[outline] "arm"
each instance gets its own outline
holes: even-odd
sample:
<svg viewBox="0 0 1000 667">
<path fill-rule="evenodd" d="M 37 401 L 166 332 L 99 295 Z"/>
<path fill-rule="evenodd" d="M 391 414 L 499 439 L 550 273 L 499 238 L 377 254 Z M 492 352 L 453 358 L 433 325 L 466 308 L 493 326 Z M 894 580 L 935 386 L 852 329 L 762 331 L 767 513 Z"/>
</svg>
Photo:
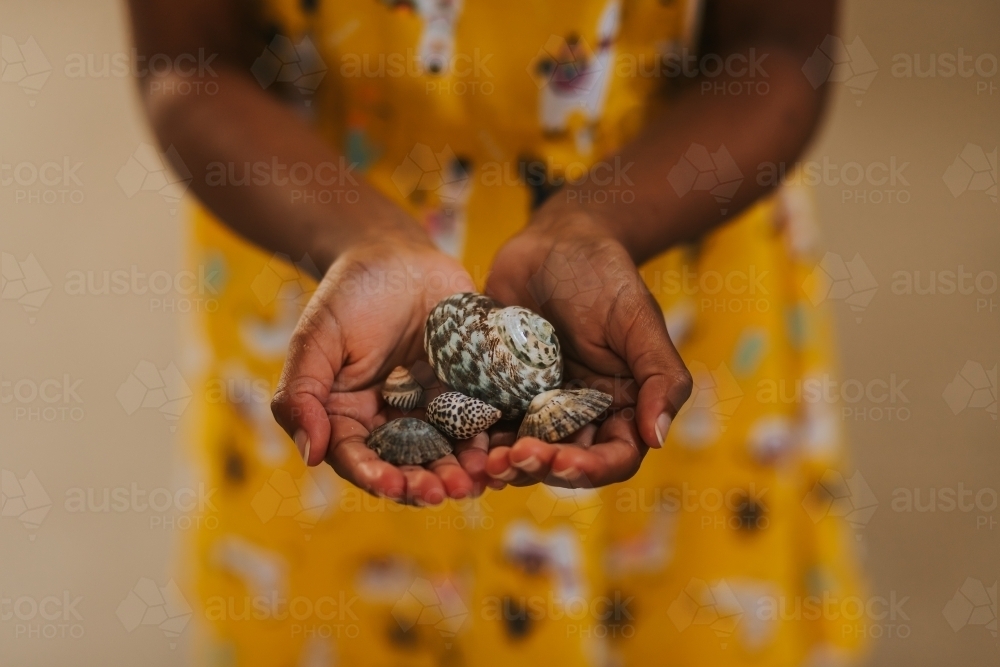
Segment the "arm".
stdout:
<svg viewBox="0 0 1000 667">
<path fill-rule="evenodd" d="M 640 264 L 681 241 L 695 239 L 758 200 L 770 189 L 757 183 L 755 175 L 760 163 L 791 163 L 800 155 L 817 126 L 826 94 L 826 85 L 814 89 L 802 72 L 802 65 L 826 36 L 834 32 L 836 0 L 708 0 L 700 55 L 715 54 L 725 60 L 731 54 L 749 55 L 751 48 L 767 78 L 758 75 L 695 77 L 670 104 L 669 109 L 649 122 L 641 135 L 619 152 L 622 164 L 634 163 L 629 172 L 636 200 L 628 204 L 588 205 L 588 209 Z M 707 193 L 691 193 L 680 197 L 666 180 L 669 171 L 696 142 L 712 152 L 724 145 L 744 178 L 725 214 Z M 576 208 L 571 202 L 597 200 L 580 191 L 600 188 L 589 181 L 553 200 L 537 222 L 556 224 L 566 221 L 562 212 Z M 769 84 L 766 94 L 717 95 L 700 89 L 702 81 L 714 86 L 755 84 L 763 79 Z"/>
<path fill-rule="evenodd" d="M 130 0 L 130 10 L 138 55 L 165 54 L 173 60 L 181 54 L 197 54 L 201 48 L 209 56 L 216 56 L 203 76 L 184 76 L 174 72 L 164 77 L 147 76 L 141 80 L 142 99 L 157 137 L 163 146 L 174 146 L 193 175 L 191 189 L 206 206 L 236 232 L 260 246 L 298 259 L 307 253 L 323 273 L 345 249 L 362 242 L 393 236 L 417 243 L 428 242 L 421 228 L 397 207 L 342 165 L 346 164 L 293 109 L 263 89 L 251 75 L 250 66 L 265 46 L 247 3 L 236 0 L 154 0 Z M 291 165 L 304 162 L 314 169 L 322 164 L 333 165 L 339 182 L 330 188 L 354 190 L 359 196 L 348 205 L 343 197 L 331 197 L 331 203 L 299 202 L 292 206 L 293 184 L 286 179 L 271 179 L 265 185 L 241 186 L 210 184 L 206 177 L 213 162 L 233 167 L 240 177 L 246 164 L 284 165 L 284 176 Z M 217 94 L 204 93 L 207 82 L 219 85 Z M 180 84 L 191 84 L 191 94 L 178 93 Z M 308 186 L 320 190 L 319 183 Z"/>
<path fill-rule="evenodd" d="M 446 497 L 464 497 L 486 486 L 484 447 L 470 444 L 424 468 L 398 468 L 380 460 L 364 443 L 368 432 L 394 416 L 379 396 L 378 386 L 395 365 L 409 366 L 423 357 L 422 334 L 428 311 L 446 295 L 475 289 L 472 280 L 459 264 L 436 250 L 417 223 L 362 180 L 341 173 L 345 187 L 353 191 L 351 201 L 331 196 L 331 203 L 292 203 L 292 184 L 273 181 L 245 186 L 213 185 L 206 179 L 212 163 L 231 165 L 242 175 L 245 163 L 309 164 L 315 172 L 319 164 L 341 165 L 340 157 L 294 112 L 266 91 L 250 76 L 250 64 L 263 47 L 244 0 L 130 0 L 136 45 L 140 55 L 164 54 L 176 62 L 177 55 L 204 53 L 217 56 L 201 79 L 176 74 L 142 80 L 143 101 L 161 145 L 174 147 L 194 177 L 191 187 L 200 200 L 236 232 L 260 246 L 298 258 L 308 254 L 319 268 L 321 281 L 297 325 L 271 408 L 309 466 L 326 461 L 343 477 L 369 492 L 402 502 L 439 503 Z M 206 82 L 219 85 L 216 94 L 207 94 Z M 405 276 L 407 289 L 395 288 Z"/>
<path fill-rule="evenodd" d="M 537 211 L 529 226 L 498 252 L 486 290 L 505 303 L 519 303 L 543 313 L 560 331 L 566 349 L 567 375 L 575 381 L 613 392 L 616 412 L 595 431 L 583 435 L 589 449 L 549 444 L 526 438 L 514 443 L 502 442 L 490 450 L 487 471 L 494 478 L 516 485 L 544 482 L 576 486 L 600 485 L 628 479 L 638 468 L 649 447 L 660 448 L 676 414 L 691 392 L 692 381 L 667 334 L 661 311 L 640 278 L 636 266 L 682 241 L 698 238 L 766 193 L 753 177 L 758 163 L 795 160 L 814 130 L 822 107 L 824 89 L 814 90 L 801 71 L 802 64 L 832 29 L 836 0 L 709 0 L 703 34 L 703 53 L 748 55 L 751 47 L 763 61 L 770 90 L 764 95 L 702 95 L 700 82 L 725 85 L 742 79 L 725 75 L 695 79 L 681 91 L 668 110 L 650 120 L 640 135 L 617 154 L 622 164 L 630 164 L 628 188 L 636 196 L 630 203 L 580 204 L 609 199 L 596 196 L 598 177 L 557 192 Z M 695 142 L 714 152 L 724 144 L 744 178 L 725 216 L 707 192 L 679 196 L 668 182 L 668 172 Z M 549 277 L 587 274 L 587 304 L 574 303 L 574 298 L 556 298 L 555 284 L 539 285 Z M 537 295 L 554 295 L 539 303 Z"/>
</svg>

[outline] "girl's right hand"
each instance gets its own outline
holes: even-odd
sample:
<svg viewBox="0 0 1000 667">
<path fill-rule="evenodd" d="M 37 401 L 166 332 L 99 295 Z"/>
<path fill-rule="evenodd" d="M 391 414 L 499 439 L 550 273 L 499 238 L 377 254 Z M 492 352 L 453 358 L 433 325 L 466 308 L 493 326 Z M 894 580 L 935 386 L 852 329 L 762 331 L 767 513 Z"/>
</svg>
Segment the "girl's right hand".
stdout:
<svg viewBox="0 0 1000 667">
<path fill-rule="evenodd" d="M 386 237 L 357 243 L 339 256 L 330 266 L 296 326 L 272 406 L 274 417 L 292 438 L 309 466 L 326 460 L 339 475 L 368 492 L 404 503 L 438 504 L 446 497 L 459 498 L 479 494 L 490 481 L 485 472 L 486 444 L 475 439 L 458 445 L 455 453 L 426 466 L 397 467 L 381 460 L 364 442 L 372 429 L 399 415 L 386 406 L 380 394 L 381 384 L 395 366 L 409 367 L 426 358 L 423 348 L 423 331 L 429 311 L 442 299 L 457 292 L 476 291 L 471 277 L 457 261 L 434 248 L 429 241 Z"/>
</svg>

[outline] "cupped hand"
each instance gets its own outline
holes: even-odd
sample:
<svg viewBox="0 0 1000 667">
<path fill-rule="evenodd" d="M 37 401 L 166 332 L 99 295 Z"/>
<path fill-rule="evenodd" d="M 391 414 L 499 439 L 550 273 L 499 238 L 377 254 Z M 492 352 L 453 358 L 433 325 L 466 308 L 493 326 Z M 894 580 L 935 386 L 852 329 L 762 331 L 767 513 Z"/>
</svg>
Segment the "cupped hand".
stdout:
<svg viewBox="0 0 1000 667">
<path fill-rule="evenodd" d="M 420 504 L 439 504 L 445 497 L 458 498 L 478 493 L 490 481 L 484 472 L 486 456 L 484 439 L 458 444 L 456 452 L 425 467 L 413 466 L 396 467 L 382 460 L 364 443 L 372 429 L 403 414 L 387 406 L 380 395 L 381 384 L 392 369 L 400 365 L 409 368 L 424 358 L 423 331 L 428 312 L 443 298 L 455 293 L 475 290 L 471 278 L 457 261 L 433 248 L 429 243 L 386 239 L 354 246 L 339 256 L 327 271 L 297 324 L 271 408 L 276 420 L 290 435 L 309 466 L 326 460 L 339 475 L 366 491 L 401 502 Z"/>
<path fill-rule="evenodd" d="M 638 469 L 649 447 L 660 448 L 674 416 L 691 393 L 691 377 L 669 339 L 661 310 L 645 286 L 630 256 L 611 234 L 608 223 L 581 209 L 572 210 L 548 205 L 540 210 L 535 220 L 498 252 L 485 291 L 505 305 L 522 305 L 542 314 L 555 328 L 562 345 L 567 384 L 602 390 L 615 398 L 608 418 L 600 424 L 587 426 L 564 443 L 551 444 L 534 438 L 517 439 L 509 432 L 492 433 L 486 471 L 494 479 L 520 486 L 540 482 L 555 486 L 580 487 L 601 486 L 629 479 Z"/>
</svg>

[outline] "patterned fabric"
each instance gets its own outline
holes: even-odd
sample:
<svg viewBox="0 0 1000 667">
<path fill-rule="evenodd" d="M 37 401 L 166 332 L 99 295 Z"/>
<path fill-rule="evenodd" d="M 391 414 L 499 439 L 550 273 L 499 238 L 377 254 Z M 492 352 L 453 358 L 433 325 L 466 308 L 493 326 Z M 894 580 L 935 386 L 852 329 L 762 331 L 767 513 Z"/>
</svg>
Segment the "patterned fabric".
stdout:
<svg viewBox="0 0 1000 667">
<path fill-rule="evenodd" d="M 858 594 L 853 531 L 846 523 L 839 416 L 834 402 L 811 399 L 802 388 L 833 377 L 829 320 L 811 298 L 815 224 L 809 192 L 787 188 L 692 246 L 676 248 L 641 269 L 664 311 L 668 327 L 695 379 L 696 391 L 675 422 L 663 450 L 651 452 L 634 480 L 599 490 L 563 490 L 544 486 L 487 493 L 483 498 L 422 510 L 372 498 L 337 478 L 326 465 L 307 470 L 267 407 L 297 316 L 315 286 L 307 276 L 310 259 L 275 257 L 244 242 L 202 210 L 195 211 L 190 258 L 220 274 L 218 308 L 199 317 L 195 360 L 204 384 L 189 427 L 195 453 L 218 492 L 215 511 L 191 544 L 193 599 L 199 600 L 197 659 L 207 665 L 739 665 L 839 665 L 854 653 L 864 634 L 864 622 L 842 608 Z M 309 96 L 319 130 L 370 182 L 415 215 L 443 250 L 461 257 L 480 286 L 497 247 L 519 229 L 561 178 L 572 178 L 634 135 L 659 100 L 655 65 L 684 47 L 695 10 L 670 0 L 483 1 L 471 0 L 359 0 L 354 3 L 273 1 L 266 7 L 276 35 L 253 69 L 262 85 L 289 79 Z M 698 180 L 691 197 L 734 178 L 713 170 L 710 151 L 694 146 L 685 163 Z M 587 267 L 566 257 L 569 297 L 587 307 Z M 628 196 L 626 177 L 605 187 L 606 196 Z M 724 209 L 727 188 L 711 190 Z"/>
</svg>

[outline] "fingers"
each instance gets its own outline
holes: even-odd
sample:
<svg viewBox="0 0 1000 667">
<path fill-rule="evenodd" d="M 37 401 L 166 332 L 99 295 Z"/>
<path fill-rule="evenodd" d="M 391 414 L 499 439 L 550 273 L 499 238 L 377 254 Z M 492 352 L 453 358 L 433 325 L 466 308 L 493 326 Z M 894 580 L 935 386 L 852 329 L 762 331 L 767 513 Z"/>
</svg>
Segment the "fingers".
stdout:
<svg viewBox="0 0 1000 667">
<path fill-rule="evenodd" d="M 426 469 L 418 466 L 404 466 L 399 469 L 402 473 L 406 482 L 405 502 L 409 504 L 424 505 L 436 505 L 442 503 L 445 497 L 444 485 L 438 476 Z"/>
<path fill-rule="evenodd" d="M 501 446 L 490 449 L 486 465 L 486 471 L 493 481 L 490 488 L 502 488 L 508 485 L 519 487 L 534 484 L 539 481 L 514 467 L 510 461 L 511 446 Z"/>
<path fill-rule="evenodd" d="M 500 447 L 490 451 L 486 469 L 494 478 L 515 486 L 520 486 L 544 481 L 550 472 L 553 459 L 557 451 L 555 446 L 535 438 L 521 438 L 511 447 Z"/>
<path fill-rule="evenodd" d="M 330 425 L 325 407 L 335 375 L 339 371 L 342 356 L 339 329 L 331 316 L 311 303 L 297 325 L 271 406 L 272 412 L 277 422 L 292 438 L 307 465 L 315 465 L 325 458 L 330 438 Z"/>
<path fill-rule="evenodd" d="M 389 498 L 397 502 L 420 505 L 438 505 L 447 498 L 459 499 L 477 495 L 490 481 L 485 471 L 487 435 L 464 441 L 456 448 L 458 455 L 448 455 L 425 466 L 395 466 L 383 460 L 365 444 L 371 428 L 385 422 L 384 414 L 380 413 L 363 419 L 364 424 L 352 415 L 331 414 L 329 418 L 331 442 L 326 459 L 338 474 L 351 483 L 374 495 Z M 342 410 L 347 405 L 363 405 L 365 392 L 341 394 L 330 404 Z M 466 468 L 466 464 L 474 472 L 478 469 L 478 484 Z"/>
<path fill-rule="evenodd" d="M 387 497 L 398 502 L 405 502 L 408 484 L 406 478 L 400 469 L 380 459 L 377 454 L 364 443 L 369 431 L 355 420 L 341 416 L 332 416 L 329 420 L 334 442 L 327 453 L 326 459 L 337 474 L 358 487 L 374 495 Z"/>
<path fill-rule="evenodd" d="M 690 394 L 692 387 L 691 377 L 670 340 L 661 311 L 650 295 L 639 290 L 629 290 L 619 295 L 609 312 L 608 333 L 609 343 L 625 360 L 639 388 L 636 410 L 636 422 L 643 442 L 654 448 L 661 447 L 673 419 Z"/>
<path fill-rule="evenodd" d="M 454 455 L 449 455 L 428 464 L 427 471 L 436 476 L 446 496 L 453 499 L 460 499 L 472 496 L 474 491 L 474 485 L 472 477 L 462 466 Z M 422 497 L 427 499 L 430 504 L 436 504 L 425 493 Z M 441 502 L 443 498 L 436 501 Z"/>
<path fill-rule="evenodd" d="M 488 487 L 496 489 L 502 488 L 504 484 L 491 479 L 486 470 L 489 444 L 489 434 L 481 433 L 470 439 L 461 441 L 455 444 L 456 458 L 461 466 L 469 476 L 473 484 L 473 495 L 478 496 Z"/>
<path fill-rule="evenodd" d="M 620 409 L 628 407 L 634 408 L 638 400 L 640 386 L 631 375 L 629 368 L 625 363 L 616 357 L 617 364 L 608 364 L 597 369 L 580 363 L 574 359 L 569 358 L 565 359 L 565 375 L 567 379 L 566 388 L 585 388 L 596 389 L 612 396 L 611 409 Z"/>
<path fill-rule="evenodd" d="M 551 485 L 578 488 L 598 487 L 627 480 L 638 470 L 647 449 L 640 440 L 635 422 L 620 415 L 613 415 L 597 429 L 595 436 L 596 444 L 587 448 L 577 446 L 561 445 L 552 465 L 552 479 L 546 482 Z"/>
<path fill-rule="evenodd" d="M 490 476 L 514 486 L 521 486 L 541 482 L 551 486 L 578 488 L 597 487 L 629 479 L 638 469 L 646 450 L 640 441 L 634 422 L 619 415 L 613 415 L 599 427 L 590 425 L 574 436 L 575 443 L 547 443 L 534 438 L 522 438 L 510 447 L 498 447 L 489 452 L 487 471 Z M 588 441 L 597 443 L 587 447 Z"/>
</svg>

